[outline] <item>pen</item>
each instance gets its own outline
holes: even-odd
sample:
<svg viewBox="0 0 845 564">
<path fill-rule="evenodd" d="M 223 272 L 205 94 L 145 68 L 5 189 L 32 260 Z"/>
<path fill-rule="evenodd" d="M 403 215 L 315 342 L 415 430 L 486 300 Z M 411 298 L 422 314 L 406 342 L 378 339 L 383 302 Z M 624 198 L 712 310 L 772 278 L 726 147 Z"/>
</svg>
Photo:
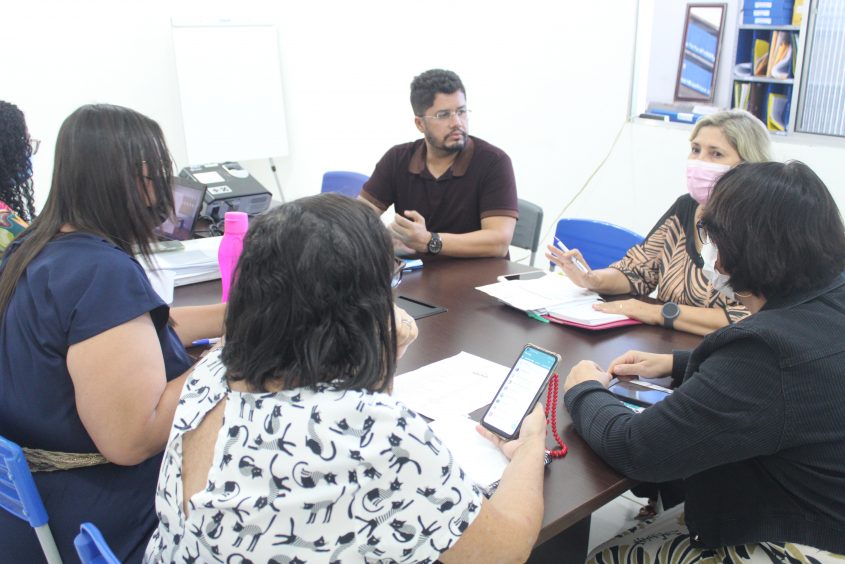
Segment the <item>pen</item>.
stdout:
<svg viewBox="0 0 845 564">
<path fill-rule="evenodd" d="M 579 260 L 573 256 L 570 259 L 573 264 L 581 271 L 586 274 L 588 270 L 584 264 Z M 558 248 L 565 252 L 569 252 L 569 250 L 563 242 L 559 238 L 555 236 L 554 238 L 555 244 Z"/>
<path fill-rule="evenodd" d="M 215 344 L 219 342 L 221 338 L 206 338 L 202 339 L 196 340 L 192 342 L 191 346 L 206 346 Z"/>
</svg>

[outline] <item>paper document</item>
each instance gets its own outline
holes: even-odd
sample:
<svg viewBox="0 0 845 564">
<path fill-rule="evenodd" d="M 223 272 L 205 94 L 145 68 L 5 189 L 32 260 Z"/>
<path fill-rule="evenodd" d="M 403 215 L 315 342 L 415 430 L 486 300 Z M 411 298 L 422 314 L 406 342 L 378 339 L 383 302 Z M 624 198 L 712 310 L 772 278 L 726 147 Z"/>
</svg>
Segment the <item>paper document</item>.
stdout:
<svg viewBox="0 0 845 564">
<path fill-rule="evenodd" d="M 581 302 L 587 301 L 593 303 L 600 300 L 598 294 L 577 286 L 566 277 L 555 273 L 549 273 L 545 277 L 531 280 L 520 280 L 503 282 L 477 287 L 476 289 L 488 294 L 518 309 L 525 311 L 545 310 L 564 303 Z"/>
<path fill-rule="evenodd" d="M 445 417 L 429 423 L 431 428 L 449 450 L 458 464 L 466 473 L 472 481 L 486 488 L 500 479 L 508 463 L 508 459 L 502 454 L 501 450 L 479 434 L 476 429 L 477 423 L 466 417 Z"/>
<path fill-rule="evenodd" d="M 507 375 L 509 368 L 466 352 L 462 352 L 456 355 L 398 376 L 394 377 L 392 396 L 416 412 L 435 420 L 444 417 L 464 416 L 490 403 Z"/>
<path fill-rule="evenodd" d="M 150 282 L 153 288 L 163 301 L 169 305 L 172 304 L 174 295 L 174 281 L 175 275 L 172 271 L 166 270 L 158 270 L 154 271 L 145 271 Z"/>
<path fill-rule="evenodd" d="M 623 315 L 601 312 L 593 309 L 593 305 L 604 300 L 596 293 L 579 287 L 567 277 L 556 273 L 550 273 L 539 279 L 501 282 L 475 288 L 500 300 L 513 307 L 527 312 L 536 317 L 541 316 L 550 321 L 583 328 L 599 330 L 631 324 L 640 323 Z"/>
<path fill-rule="evenodd" d="M 173 285 L 177 286 L 221 278 L 220 274 L 217 256 L 218 249 L 222 238 L 218 236 L 182 241 L 184 249 L 170 252 L 154 253 L 152 257 L 152 264 L 146 263 L 142 257 L 136 257 L 148 273 L 148 277 L 153 278 L 152 272 L 168 271 L 172 273 Z"/>
<path fill-rule="evenodd" d="M 199 182 L 207 185 L 221 183 L 225 182 L 225 179 L 218 172 L 214 171 L 209 171 L 207 172 L 198 172 L 193 174 L 194 178 Z"/>
<path fill-rule="evenodd" d="M 629 320 L 627 316 L 618 314 L 606 313 L 593 309 L 593 305 L 596 301 L 583 301 L 559 305 L 547 309 L 547 315 L 562 321 L 567 321 L 590 326 L 595 326 L 607 324 L 620 321 Z"/>
</svg>

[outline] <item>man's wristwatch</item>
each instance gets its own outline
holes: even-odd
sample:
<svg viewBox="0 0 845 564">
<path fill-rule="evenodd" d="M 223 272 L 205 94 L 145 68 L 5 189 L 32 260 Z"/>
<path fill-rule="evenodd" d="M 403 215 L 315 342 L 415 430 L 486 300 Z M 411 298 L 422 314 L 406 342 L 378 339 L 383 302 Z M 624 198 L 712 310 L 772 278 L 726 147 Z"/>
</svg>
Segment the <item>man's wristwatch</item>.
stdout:
<svg viewBox="0 0 845 564">
<path fill-rule="evenodd" d="M 440 253 L 442 249 L 442 241 L 439 234 L 435 232 L 431 232 L 431 237 L 427 245 L 427 249 L 429 254 L 435 255 Z"/>
<path fill-rule="evenodd" d="M 675 319 L 679 317 L 680 313 L 680 309 L 677 303 L 669 301 L 662 306 L 661 312 L 663 319 L 663 326 L 670 329 L 673 329 Z"/>
</svg>

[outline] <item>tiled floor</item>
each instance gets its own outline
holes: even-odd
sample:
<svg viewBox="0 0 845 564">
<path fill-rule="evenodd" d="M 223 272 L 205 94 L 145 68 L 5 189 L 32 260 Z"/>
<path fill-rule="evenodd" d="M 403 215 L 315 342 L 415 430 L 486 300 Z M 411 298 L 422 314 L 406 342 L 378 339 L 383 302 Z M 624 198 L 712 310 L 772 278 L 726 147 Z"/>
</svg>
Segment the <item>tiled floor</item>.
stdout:
<svg viewBox="0 0 845 564">
<path fill-rule="evenodd" d="M 632 496 L 631 492 L 626 492 L 593 513 L 590 528 L 589 550 L 603 543 L 623 530 L 633 527 L 640 522 L 635 518 L 646 500 Z"/>
</svg>

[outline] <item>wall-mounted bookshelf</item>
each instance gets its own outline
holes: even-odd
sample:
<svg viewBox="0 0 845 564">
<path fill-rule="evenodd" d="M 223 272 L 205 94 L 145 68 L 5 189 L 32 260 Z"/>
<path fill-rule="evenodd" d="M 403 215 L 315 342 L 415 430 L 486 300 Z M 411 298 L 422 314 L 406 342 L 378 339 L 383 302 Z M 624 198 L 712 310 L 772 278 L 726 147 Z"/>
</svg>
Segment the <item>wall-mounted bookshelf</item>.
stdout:
<svg viewBox="0 0 845 564">
<path fill-rule="evenodd" d="M 732 75 L 732 107 L 746 109 L 758 117 L 772 132 L 785 133 L 794 130 L 798 83 L 795 78 L 800 76 L 804 49 L 806 18 L 802 16 L 807 5 L 801 0 L 745 0 L 737 30 L 737 45 L 735 63 Z"/>
</svg>

